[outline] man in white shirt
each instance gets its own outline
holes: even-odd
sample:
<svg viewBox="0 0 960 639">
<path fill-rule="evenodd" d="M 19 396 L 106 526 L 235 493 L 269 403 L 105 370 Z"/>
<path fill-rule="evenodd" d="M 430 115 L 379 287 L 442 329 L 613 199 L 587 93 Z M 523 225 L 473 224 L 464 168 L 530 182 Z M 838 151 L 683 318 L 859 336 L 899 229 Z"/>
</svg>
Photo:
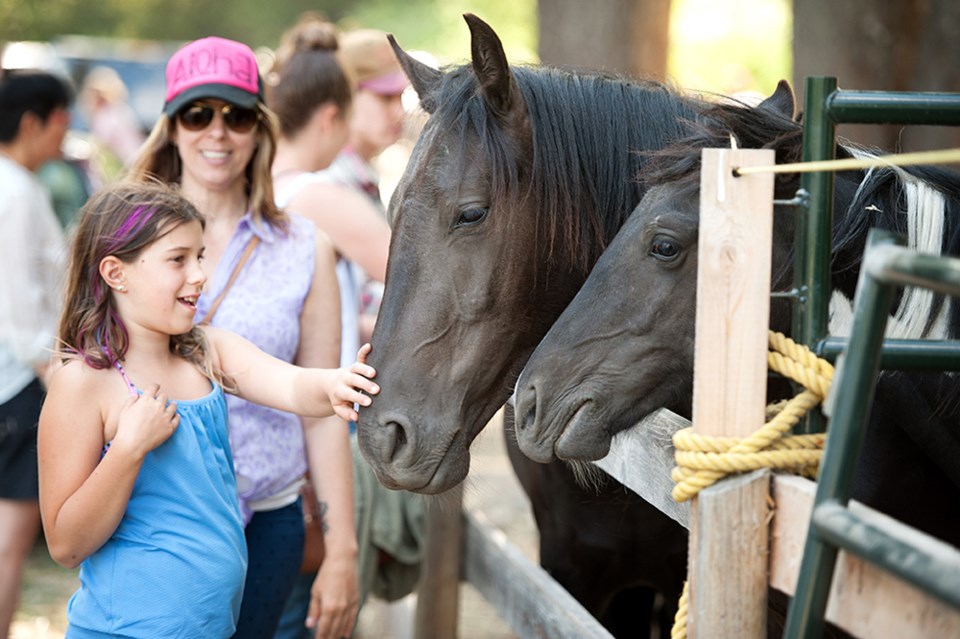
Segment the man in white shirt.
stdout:
<svg viewBox="0 0 960 639">
<path fill-rule="evenodd" d="M 50 195 L 34 173 L 46 161 L 60 157 L 60 147 L 70 122 L 68 109 L 73 93 L 67 84 L 53 75 L 37 71 L 13 70 L 0 74 L 0 567 L 0 637 L 8 637 L 10 623 L 18 602 L 24 562 L 35 541 L 40 524 L 37 478 L 37 422 L 43 395 L 42 381 L 50 358 L 57 326 L 61 278 L 65 254 L 63 232 L 50 203 Z"/>
</svg>

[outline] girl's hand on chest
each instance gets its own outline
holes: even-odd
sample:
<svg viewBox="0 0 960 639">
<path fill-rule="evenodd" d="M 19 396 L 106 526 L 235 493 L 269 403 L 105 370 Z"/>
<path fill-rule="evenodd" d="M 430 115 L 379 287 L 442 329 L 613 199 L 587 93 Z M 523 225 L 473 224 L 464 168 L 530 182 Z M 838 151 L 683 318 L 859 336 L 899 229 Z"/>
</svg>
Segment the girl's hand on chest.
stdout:
<svg viewBox="0 0 960 639">
<path fill-rule="evenodd" d="M 147 453 L 163 443 L 173 434 L 179 424 L 180 418 L 176 411 L 176 401 L 170 401 L 168 395 L 156 384 L 151 384 L 141 395 L 128 397 L 119 411 L 116 422 L 116 432 L 112 439 L 111 448 L 121 450 L 139 458 L 144 457 Z"/>
</svg>

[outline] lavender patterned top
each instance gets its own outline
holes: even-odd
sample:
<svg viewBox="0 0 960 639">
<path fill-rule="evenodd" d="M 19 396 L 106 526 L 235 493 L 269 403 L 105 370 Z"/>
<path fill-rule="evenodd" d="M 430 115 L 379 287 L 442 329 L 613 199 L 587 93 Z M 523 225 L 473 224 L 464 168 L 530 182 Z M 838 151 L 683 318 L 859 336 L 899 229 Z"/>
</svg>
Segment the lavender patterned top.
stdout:
<svg viewBox="0 0 960 639">
<path fill-rule="evenodd" d="M 224 298 L 211 324 L 237 333 L 271 355 L 288 362 L 294 361 L 300 341 L 300 315 L 313 278 L 316 261 L 315 226 L 308 220 L 292 214 L 286 234 L 264 222 L 255 222 L 248 212 L 241 220 L 205 290 L 198 303 L 197 322 L 201 321 L 231 275 L 248 241 L 255 233 L 261 240 Z M 247 502 L 271 497 L 302 477 L 307 467 L 301 422 L 298 416 L 258 405 L 231 395 L 227 399 L 230 444 L 232 448 L 242 515 L 246 524 L 252 515 Z"/>
</svg>

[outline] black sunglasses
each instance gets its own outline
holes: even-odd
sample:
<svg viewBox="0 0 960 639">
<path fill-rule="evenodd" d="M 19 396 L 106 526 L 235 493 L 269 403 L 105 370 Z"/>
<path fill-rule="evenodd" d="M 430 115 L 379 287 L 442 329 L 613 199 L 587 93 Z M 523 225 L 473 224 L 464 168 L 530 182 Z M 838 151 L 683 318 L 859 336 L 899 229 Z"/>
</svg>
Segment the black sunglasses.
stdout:
<svg viewBox="0 0 960 639">
<path fill-rule="evenodd" d="M 200 102 L 196 102 L 185 107 L 176 114 L 181 126 L 190 131 L 201 131 L 210 125 L 213 120 L 216 109 L 211 105 Z M 225 104 L 219 110 L 227 127 L 235 133 L 245 133 L 250 131 L 257 123 L 260 117 L 257 110 Z"/>
</svg>

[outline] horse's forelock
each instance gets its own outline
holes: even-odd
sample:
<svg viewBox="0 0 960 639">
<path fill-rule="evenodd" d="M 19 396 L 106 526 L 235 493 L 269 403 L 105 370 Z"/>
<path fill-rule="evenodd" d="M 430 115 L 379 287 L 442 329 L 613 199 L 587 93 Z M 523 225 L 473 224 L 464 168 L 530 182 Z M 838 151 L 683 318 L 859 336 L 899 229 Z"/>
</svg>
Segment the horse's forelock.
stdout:
<svg viewBox="0 0 960 639">
<path fill-rule="evenodd" d="M 707 148 L 729 148 L 733 139 L 739 148 L 770 148 L 775 151 L 777 163 L 787 163 L 800 161 L 802 154 L 802 126 L 779 113 L 762 108 L 755 108 L 735 102 L 726 101 L 718 103 L 704 103 L 688 126 L 689 135 L 663 150 L 649 153 L 650 161 L 639 176 L 640 180 L 649 186 L 678 182 L 690 187 L 699 188 L 702 149 Z"/>
<path fill-rule="evenodd" d="M 678 120 L 692 112 L 684 99 L 664 85 L 652 83 L 641 84 L 606 74 L 577 73 L 546 67 L 516 67 L 514 72 L 528 111 L 534 151 L 531 189 L 538 202 L 539 228 L 553 262 L 578 268 L 586 274 L 642 196 L 643 188 L 633 179 L 644 160 L 635 151 L 663 147 L 668 141 L 680 135 L 682 125 Z"/>
</svg>

